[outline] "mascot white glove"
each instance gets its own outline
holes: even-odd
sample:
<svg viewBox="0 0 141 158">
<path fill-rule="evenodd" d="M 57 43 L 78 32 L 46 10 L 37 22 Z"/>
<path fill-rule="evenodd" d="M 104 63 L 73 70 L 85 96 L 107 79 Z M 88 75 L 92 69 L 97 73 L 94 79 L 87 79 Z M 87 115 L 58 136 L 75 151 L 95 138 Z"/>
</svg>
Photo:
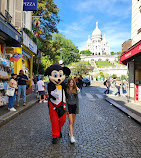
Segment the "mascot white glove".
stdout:
<svg viewBox="0 0 141 158">
<path fill-rule="evenodd" d="M 56 91 L 51 91 L 51 95 L 57 99 L 59 99 L 59 93 L 58 95 Z"/>
</svg>

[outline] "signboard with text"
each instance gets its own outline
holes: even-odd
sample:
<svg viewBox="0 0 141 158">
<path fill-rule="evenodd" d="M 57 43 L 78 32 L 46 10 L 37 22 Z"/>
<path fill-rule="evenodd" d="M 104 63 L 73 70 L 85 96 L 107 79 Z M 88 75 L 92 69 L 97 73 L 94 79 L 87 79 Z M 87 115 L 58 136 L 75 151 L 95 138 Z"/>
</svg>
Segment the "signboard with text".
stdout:
<svg viewBox="0 0 141 158">
<path fill-rule="evenodd" d="M 23 0 L 23 11 L 37 11 L 38 9 L 38 0 Z"/>
<path fill-rule="evenodd" d="M 131 49 L 125 53 L 120 57 L 120 62 L 122 63 L 128 59 L 141 52 L 141 44 L 140 42 L 137 46 Z"/>
<path fill-rule="evenodd" d="M 23 44 L 27 47 L 33 52 L 36 54 L 37 54 L 37 45 L 31 40 L 33 39 L 30 39 L 28 35 L 24 32 L 23 33 Z"/>
</svg>

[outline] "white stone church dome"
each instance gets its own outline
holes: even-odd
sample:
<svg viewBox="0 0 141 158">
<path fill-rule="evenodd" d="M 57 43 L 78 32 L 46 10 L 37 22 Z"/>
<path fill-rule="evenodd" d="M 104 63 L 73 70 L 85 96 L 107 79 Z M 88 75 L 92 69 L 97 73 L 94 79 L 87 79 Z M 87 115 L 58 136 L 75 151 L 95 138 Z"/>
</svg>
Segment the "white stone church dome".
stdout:
<svg viewBox="0 0 141 158">
<path fill-rule="evenodd" d="M 92 34 L 93 39 L 95 37 L 100 37 L 101 38 L 102 37 L 102 33 L 98 27 L 98 22 L 96 22 L 96 27 Z"/>
<path fill-rule="evenodd" d="M 91 40 L 89 35 L 88 37 L 87 44 L 91 44 Z"/>
</svg>

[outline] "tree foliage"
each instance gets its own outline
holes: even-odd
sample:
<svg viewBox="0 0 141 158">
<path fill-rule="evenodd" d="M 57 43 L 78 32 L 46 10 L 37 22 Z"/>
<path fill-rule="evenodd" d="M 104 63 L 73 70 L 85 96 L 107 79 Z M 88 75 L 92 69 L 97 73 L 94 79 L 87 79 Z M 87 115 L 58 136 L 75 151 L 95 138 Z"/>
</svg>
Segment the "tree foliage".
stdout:
<svg viewBox="0 0 141 158">
<path fill-rule="evenodd" d="M 72 41 L 66 38 L 65 37 L 65 36 L 60 33 L 56 34 L 58 33 L 54 33 L 52 36 L 52 38 L 51 42 L 55 47 L 52 53 L 54 54 L 57 60 L 60 60 L 61 58 L 61 52 L 62 54 L 62 58 L 64 66 L 65 65 L 67 65 L 73 62 L 78 62 L 80 59 L 79 51 L 77 47 L 72 43 Z M 62 48 L 62 53 L 60 50 L 60 48 Z"/>
<path fill-rule="evenodd" d="M 92 52 L 88 50 L 82 50 L 80 53 L 80 54 L 88 56 L 92 54 Z"/>
<path fill-rule="evenodd" d="M 116 79 L 117 77 L 116 73 L 115 75 L 114 73 L 112 76 L 113 79 Z"/>
<path fill-rule="evenodd" d="M 74 63 L 72 67 L 70 66 L 69 66 L 73 74 L 78 75 L 86 75 L 90 73 L 88 72 L 90 72 L 94 69 L 89 65 L 91 64 L 86 64 L 86 62 L 78 62 L 77 64 L 76 62 L 74 66 Z"/>
<path fill-rule="evenodd" d="M 41 27 L 43 27 L 42 31 L 43 31 L 42 37 L 46 38 L 48 35 L 48 34 L 56 32 L 58 32 L 57 27 L 56 27 L 60 20 L 59 15 L 58 17 L 59 10 L 58 6 L 55 4 L 53 0 L 38 0 L 38 11 L 34 12 L 33 13 L 34 16 L 41 16 L 40 20 L 41 22 Z M 36 26 L 33 25 L 33 30 L 37 31 L 35 30 L 37 30 Z"/>
</svg>

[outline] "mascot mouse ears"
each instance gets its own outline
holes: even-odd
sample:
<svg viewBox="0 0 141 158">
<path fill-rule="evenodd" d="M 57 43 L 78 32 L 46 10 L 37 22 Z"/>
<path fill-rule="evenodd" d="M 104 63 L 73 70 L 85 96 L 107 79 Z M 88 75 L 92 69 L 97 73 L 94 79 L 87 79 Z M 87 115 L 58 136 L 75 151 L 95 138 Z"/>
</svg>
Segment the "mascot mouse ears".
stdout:
<svg viewBox="0 0 141 158">
<path fill-rule="evenodd" d="M 62 70 L 66 76 L 69 76 L 71 72 L 71 70 L 67 67 L 62 67 L 58 64 L 54 64 L 52 65 L 46 69 L 45 74 L 45 76 L 50 76 L 52 71 L 55 70 L 57 71 Z"/>
</svg>

